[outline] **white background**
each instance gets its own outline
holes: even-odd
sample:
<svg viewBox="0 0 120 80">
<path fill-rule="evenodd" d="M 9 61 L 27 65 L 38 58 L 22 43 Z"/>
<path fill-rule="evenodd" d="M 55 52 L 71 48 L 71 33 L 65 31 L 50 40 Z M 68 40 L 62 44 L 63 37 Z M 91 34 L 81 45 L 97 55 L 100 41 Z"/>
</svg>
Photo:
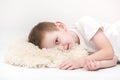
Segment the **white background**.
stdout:
<svg viewBox="0 0 120 80">
<path fill-rule="evenodd" d="M 16 36 L 24 35 L 28 34 L 32 27 L 39 22 L 44 21 L 61 21 L 65 23 L 66 25 L 70 26 L 74 25 L 74 22 L 78 20 L 80 17 L 85 16 L 91 16 L 101 21 L 106 22 L 114 22 L 118 20 L 120 20 L 120 0 L 0 0 L 0 51 L 2 51 L 6 49 L 6 48 L 2 46 L 8 46 L 3 43 L 11 43 L 11 39 L 13 39 L 13 35 Z M 2 53 L 2 52 L 0 53 L 1 55 Z"/>
<path fill-rule="evenodd" d="M 55 79 L 57 76 L 57 80 L 58 78 L 61 80 L 68 80 L 72 79 L 77 80 L 93 80 L 97 78 L 97 80 L 120 80 L 119 74 L 120 72 L 119 64 L 117 67 L 113 68 L 109 68 L 105 70 L 102 71 L 92 72 L 81 70 L 67 71 L 63 71 L 55 69 L 31 69 L 15 67 L 10 65 L 4 64 L 1 61 L 2 59 L 3 61 L 3 57 L 8 51 L 7 52 L 10 43 L 11 44 L 14 39 L 14 38 L 27 35 L 33 26 L 39 22 L 44 21 L 61 21 L 65 23 L 66 25 L 70 26 L 74 25 L 74 24 L 80 17 L 85 16 L 91 16 L 103 22 L 109 22 L 107 23 L 115 22 L 118 20 L 120 20 L 120 0 L 0 0 L 0 72 L 0 80 L 41 80 L 39 79 L 46 80 L 50 80 L 48 79 L 52 78 L 51 80 Z M 46 76 L 47 74 L 47 78 Z M 86 76 L 87 74 L 87 78 Z"/>
</svg>

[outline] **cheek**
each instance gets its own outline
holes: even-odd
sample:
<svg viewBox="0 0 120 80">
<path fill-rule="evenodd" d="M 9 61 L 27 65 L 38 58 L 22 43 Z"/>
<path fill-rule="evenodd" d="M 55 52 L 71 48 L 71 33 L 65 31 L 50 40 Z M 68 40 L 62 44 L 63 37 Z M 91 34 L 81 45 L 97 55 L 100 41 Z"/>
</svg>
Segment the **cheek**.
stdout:
<svg viewBox="0 0 120 80">
<path fill-rule="evenodd" d="M 74 43 L 74 41 L 72 37 L 68 34 L 66 33 L 62 33 L 64 34 L 60 35 L 61 39 L 61 42 L 64 43 Z"/>
<path fill-rule="evenodd" d="M 62 37 L 64 42 L 69 43 L 73 43 L 74 42 L 72 37 L 68 35 L 67 35 L 63 37 Z"/>
</svg>

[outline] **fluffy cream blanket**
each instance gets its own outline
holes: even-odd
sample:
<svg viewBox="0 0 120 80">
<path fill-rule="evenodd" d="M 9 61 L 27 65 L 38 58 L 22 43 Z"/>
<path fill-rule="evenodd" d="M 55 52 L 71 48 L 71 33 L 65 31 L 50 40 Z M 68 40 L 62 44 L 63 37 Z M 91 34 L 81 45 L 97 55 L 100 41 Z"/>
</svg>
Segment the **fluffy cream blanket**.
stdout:
<svg viewBox="0 0 120 80">
<path fill-rule="evenodd" d="M 15 42 L 11 44 L 13 45 L 11 46 L 10 47 L 8 53 L 5 57 L 5 62 L 13 65 L 25 67 L 34 68 L 52 67 L 54 67 L 54 68 L 59 66 L 61 62 L 68 58 L 70 58 L 74 59 L 78 57 L 87 56 L 88 54 L 86 50 L 82 47 L 79 45 L 77 45 L 70 50 L 66 51 L 63 51 L 63 52 L 56 49 L 40 49 L 36 46 L 31 43 L 27 42 L 27 39 L 21 39 L 23 38 L 15 40 Z"/>
</svg>

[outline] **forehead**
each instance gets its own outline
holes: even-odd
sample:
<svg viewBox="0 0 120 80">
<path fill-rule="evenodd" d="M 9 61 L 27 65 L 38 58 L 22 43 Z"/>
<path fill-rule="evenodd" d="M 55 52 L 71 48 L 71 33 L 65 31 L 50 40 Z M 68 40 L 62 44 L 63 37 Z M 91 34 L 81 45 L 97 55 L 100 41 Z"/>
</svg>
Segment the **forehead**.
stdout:
<svg viewBox="0 0 120 80">
<path fill-rule="evenodd" d="M 42 46 L 45 48 L 49 48 L 53 47 L 53 44 L 57 36 L 59 36 L 59 33 L 61 32 L 57 31 L 53 31 L 51 32 L 46 32 L 44 36 L 43 43 L 42 41 Z"/>
</svg>

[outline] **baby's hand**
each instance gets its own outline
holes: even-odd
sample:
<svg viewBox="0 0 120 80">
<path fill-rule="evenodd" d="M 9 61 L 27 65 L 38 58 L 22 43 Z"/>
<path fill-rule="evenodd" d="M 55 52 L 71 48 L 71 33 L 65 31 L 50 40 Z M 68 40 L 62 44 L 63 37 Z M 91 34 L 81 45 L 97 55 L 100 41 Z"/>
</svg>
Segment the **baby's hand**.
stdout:
<svg viewBox="0 0 120 80">
<path fill-rule="evenodd" d="M 62 62 L 60 66 L 59 67 L 60 69 L 67 70 L 72 70 L 80 68 L 80 64 L 78 60 L 76 59 L 77 60 L 73 59 L 75 60 L 69 58 L 69 59 L 66 60 Z"/>
<path fill-rule="evenodd" d="M 83 66 L 85 62 L 85 57 L 81 57 L 81 58 L 74 59 L 70 59 L 70 58 L 64 61 L 63 61 L 59 67 L 60 69 L 67 70 L 72 70 L 77 69 L 83 67 Z"/>
<path fill-rule="evenodd" d="M 101 68 L 100 65 L 101 67 L 100 62 L 101 61 L 97 61 L 90 59 L 86 59 L 85 62 L 84 67 L 83 65 L 84 69 L 85 69 L 89 71 L 99 70 L 97 69 Z"/>
</svg>

